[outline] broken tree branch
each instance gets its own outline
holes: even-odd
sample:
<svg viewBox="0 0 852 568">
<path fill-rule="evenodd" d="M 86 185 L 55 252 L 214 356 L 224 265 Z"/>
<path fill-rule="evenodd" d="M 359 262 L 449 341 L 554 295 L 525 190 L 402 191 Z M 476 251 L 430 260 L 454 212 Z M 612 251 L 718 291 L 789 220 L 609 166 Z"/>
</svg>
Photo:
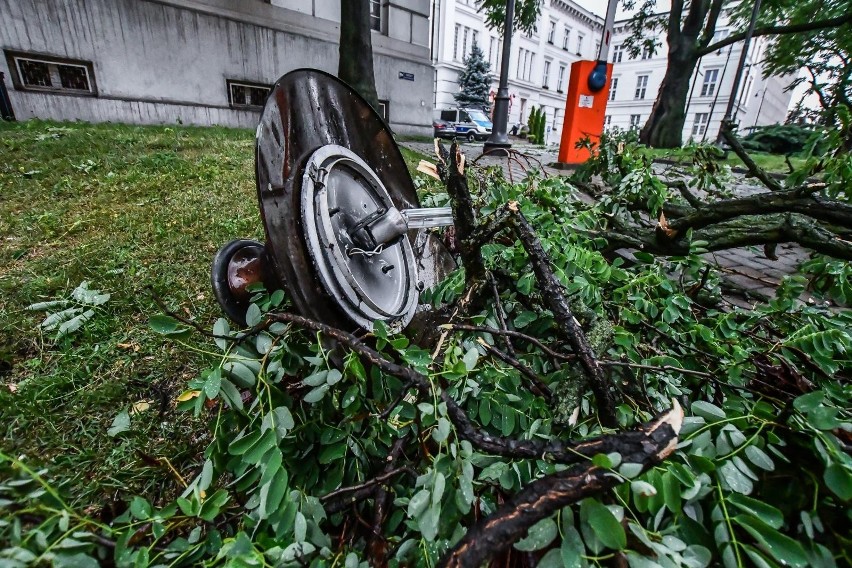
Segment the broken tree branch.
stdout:
<svg viewBox="0 0 852 568">
<path fill-rule="evenodd" d="M 411 383 L 423 398 L 433 400 L 436 388 L 438 398 L 447 405 L 447 415 L 453 424 L 458 438 L 467 440 L 475 447 L 484 452 L 517 459 L 548 459 L 557 463 L 568 464 L 579 463 L 599 453 L 608 453 L 620 450 L 624 444 L 611 436 L 603 436 L 580 441 L 542 440 L 522 440 L 492 435 L 478 427 L 471 421 L 464 410 L 446 392 L 430 382 L 428 378 L 415 370 L 389 361 L 376 351 L 366 345 L 358 338 L 347 332 L 298 315 L 284 312 L 268 313 L 264 321 L 269 323 L 278 322 L 291 323 L 310 330 L 321 333 L 353 351 L 364 361 L 374 365 L 384 372 Z"/>
<path fill-rule="evenodd" d="M 477 568 L 495 554 L 507 549 L 524 536 L 531 526 L 562 508 L 586 497 L 600 493 L 623 482 L 622 478 L 610 470 L 584 463 L 532 482 L 498 508 L 496 512 L 475 524 L 447 554 L 439 564 L 444 568 Z M 641 463 L 643 471 L 665 459 L 675 450 L 684 413 L 675 400 L 673 408 L 636 430 L 613 435 L 607 437 L 619 448 L 623 463 Z"/>
</svg>

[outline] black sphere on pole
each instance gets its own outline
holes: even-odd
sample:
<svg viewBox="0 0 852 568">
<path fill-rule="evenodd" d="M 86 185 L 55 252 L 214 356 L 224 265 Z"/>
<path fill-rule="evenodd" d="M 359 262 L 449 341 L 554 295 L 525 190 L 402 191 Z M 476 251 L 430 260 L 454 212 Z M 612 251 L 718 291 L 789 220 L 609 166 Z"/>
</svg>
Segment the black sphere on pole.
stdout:
<svg viewBox="0 0 852 568">
<path fill-rule="evenodd" d="M 506 155 L 508 150 L 511 146 L 507 133 L 510 97 L 509 99 L 508 85 L 509 63 L 511 55 L 511 43 L 513 24 L 515 0 L 507 0 L 503 39 L 502 56 L 499 84 L 494 106 L 492 132 L 484 145 L 483 153 L 491 155 Z"/>
</svg>

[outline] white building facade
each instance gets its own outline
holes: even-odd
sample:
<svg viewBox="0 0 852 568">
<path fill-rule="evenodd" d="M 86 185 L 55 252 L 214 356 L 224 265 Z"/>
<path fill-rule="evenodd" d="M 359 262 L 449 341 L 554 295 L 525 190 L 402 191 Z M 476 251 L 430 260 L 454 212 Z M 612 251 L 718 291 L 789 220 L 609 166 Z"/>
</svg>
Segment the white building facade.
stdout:
<svg viewBox="0 0 852 568">
<path fill-rule="evenodd" d="M 340 0 L 4 0 L 0 0 L 0 47 L 3 51 L 0 67 L 16 119 L 34 118 L 146 124 L 176 123 L 254 127 L 269 87 L 285 72 L 308 66 L 336 74 L 340 28 Z M 429 55 L 431 0 L 372 0 L 373 53 L 377 90 L 382 109 L 394 131 L 402 133 L 431 133 L 433 71 Z"/>
<path fill-rule="evenodd" d="M 571 63 L 581 59 L 596 59 L 604 20 L 569 0 L 544 0 L 536 31 L 530 34 L 513 33 L 508 82 L 511 103 L 509 125 L 525 124 L 532 108 L 541 106 L 547 115 L 549 129 L 548 142 L 558 142 L 564 116 L 566 92 Z M 483 15 L 477 11 L 475 0 L 434 0 L 432 58 L 435 71 L 434 107 L 439 110 L 456 107 L 453 95 L 458 92 L 458 75 L 464 68 L 463 59 L 469 54 L 474 43 L 478 44 L 491 66 L 493 94 L 497 92 L 502 56 L 502 37 L 497 31 L 487 29 Z"/>
<path fill-rule="evenodd" d="M 662 44 L 653 55 L 646 50 L 632 59 L 623 45 L 629 34 L 626 20 L 616 23 L 610 58 L 614 65 L 605 124 L 606 128 L 641 129 L 649 117 L 666 70 L 668 48 L 664 34 L 659 35 L 658 42 Z M 682 139 L 686 142 L 715 142 L 732 93 L 735 75 L 744 43 L 738 42 L 700 58 L 691 79 L 686 108 L 686 118 Z M 763 77 L 762 58 L 768 42 L 763 38 L 757 38 L 751 43 L 745 62 L 746 66 L 737 92 L 733 109 L 733 119 L 741 129 L 784 122 L 792 93 L 784 89 L 793 81 L 792 77 Z M 721 17 L 712 43 L 727 37 L 732 31 L 727 21 Z"/>
</svg>

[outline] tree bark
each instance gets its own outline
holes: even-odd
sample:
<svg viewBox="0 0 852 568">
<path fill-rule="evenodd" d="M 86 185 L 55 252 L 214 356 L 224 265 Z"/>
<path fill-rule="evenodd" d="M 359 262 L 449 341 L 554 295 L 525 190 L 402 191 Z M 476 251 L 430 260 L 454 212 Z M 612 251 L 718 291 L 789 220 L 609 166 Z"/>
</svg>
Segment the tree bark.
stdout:
<svg viewBox="0 0 852 568">
<path fill-rule="evenodd" d="M 341 0 L 341 20 L 340 33 L 338 77 L 356 90 L 372 107 L 378 111 L 378 99 L 375 83 L 372 49 L 370 17 L 370 0 Z"/>
<path fill-rule="evenodd" d="M 648 120 L 640 132 L 640 142 L 652 147 L 663 148 L 671 148 L 680 147 L 682 143 L 682 133 L 686 118 L 686 103 L 691 79 L 698 61 L 697 47 L 698 34 L 693 35 L 679 32 L 668 36 L 669 50 L 667 68 L 655 102 Z"/>
</svg>

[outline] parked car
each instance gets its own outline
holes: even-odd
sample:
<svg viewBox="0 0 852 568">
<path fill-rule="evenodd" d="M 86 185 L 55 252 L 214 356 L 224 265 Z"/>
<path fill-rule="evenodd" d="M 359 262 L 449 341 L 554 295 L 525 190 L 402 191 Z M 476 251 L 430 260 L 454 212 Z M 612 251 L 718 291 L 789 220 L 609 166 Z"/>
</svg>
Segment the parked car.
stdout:
<svg viewBox="0 0 852 568">
<path fill-rule="evenodd" d="M 450 122 L 439 119 L 434 119 L 433 122 L 434 137 L 439 138 L 453 138 L 456 134 L 455 126 Z"/>
<path fill-rule="evenodd" d="M 471 142 L 478 140 L 485 140 L 491 134 L 492 128 L 492 123 L 488 116 L 480 109 L 466 108 L 459 108 L 455 109 L 440 110 L 440 120 L 450 123 L 454 126 L 454 136 L 464 138 Z"/>
</svg>

